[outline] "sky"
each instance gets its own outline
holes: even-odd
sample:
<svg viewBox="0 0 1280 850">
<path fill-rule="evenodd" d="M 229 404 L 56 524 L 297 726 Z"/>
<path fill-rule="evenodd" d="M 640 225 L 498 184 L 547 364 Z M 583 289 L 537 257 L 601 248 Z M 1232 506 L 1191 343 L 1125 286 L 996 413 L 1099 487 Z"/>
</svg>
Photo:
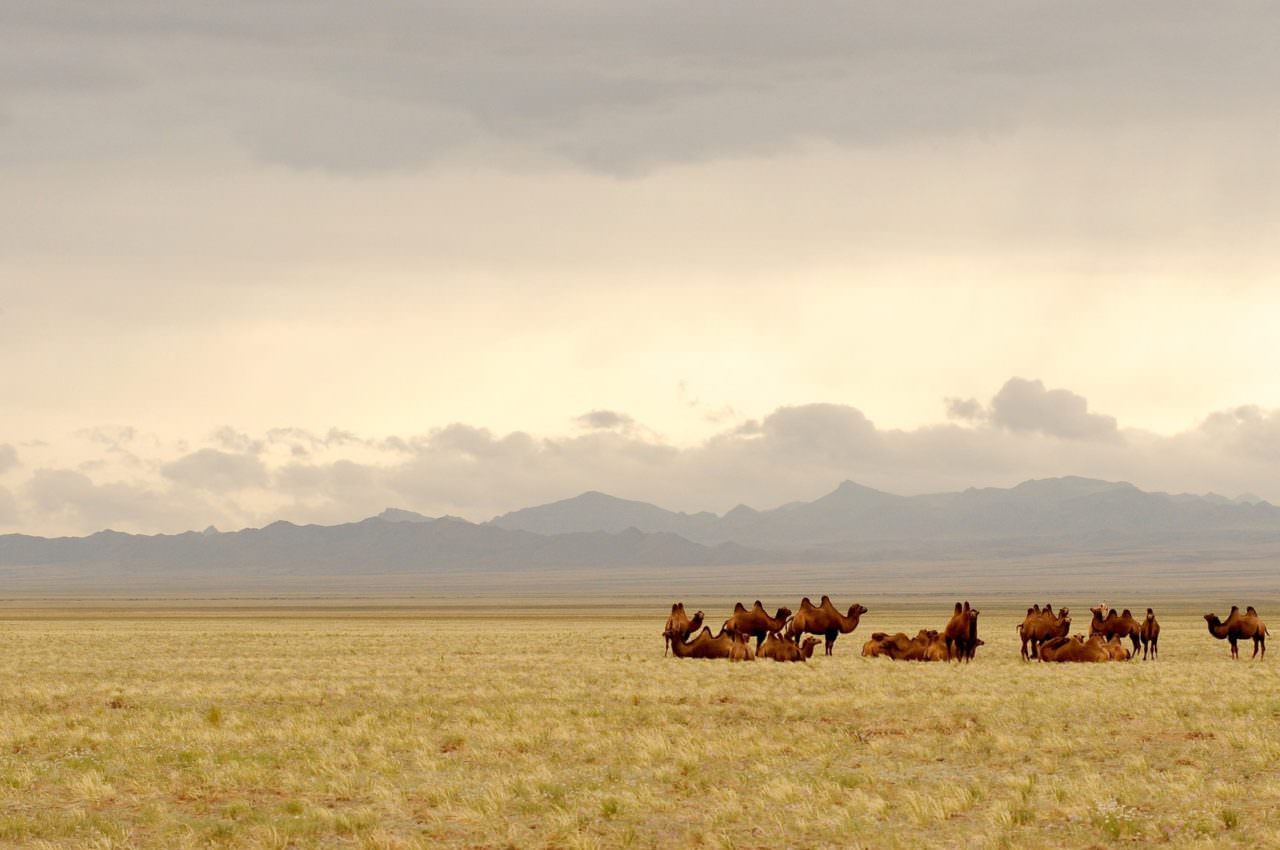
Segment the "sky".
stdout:
<svg viewBox="0 0 1280 850">
<path fill-rule="evenodd" d="M 140 532 L 357 519 L 391 506 L 476 519 L 593 489 L 689 511 L 817 498 L 847 478 L 904 495 L 1078 473 L 1174 492 L 1253 493 L 1280 503 L 1280 159 L 1280 8 L 1265 3 L 811 3 L 405 3 L 271 0 L 253 4 L 125 0 L 104 7 L 54 0 L 8 0 L 0 9 L 0 457 L 0 533 L 82 534 L 106 527 Z"/>
</svg>

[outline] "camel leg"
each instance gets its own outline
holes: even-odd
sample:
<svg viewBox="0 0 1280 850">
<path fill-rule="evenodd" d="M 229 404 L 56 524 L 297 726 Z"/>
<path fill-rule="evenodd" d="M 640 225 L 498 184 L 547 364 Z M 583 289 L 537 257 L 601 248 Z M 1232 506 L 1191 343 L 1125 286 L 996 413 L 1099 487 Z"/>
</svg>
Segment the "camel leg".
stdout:
<svg viewBox="0 0 1280 850">
<path fill-rule="evenodd" d="M 670 644 L 670 637 L 664 634 L 664 658 L 668 655 Z"/>
<path fill-rule="evenodd" d="M 1233 637 L 1229 637 L 1228 640 L 1229 640 L 1231 656 L 1233 660 L 1238 660 L 1238 654 L 1237 639 Z"/>
<path fill-rule="evenodd" d="M 1130 639 L 1132 643 L 1132 648 L 1131 659 L 1136 660 L 1137 652 L 1139 648 L 1140 638 L 1137 634 L 1131 634 Z"/>
<path fill-rule="evenodd" d="M 824 635 L 825 641 L 825 655 L 829 656 L 833 655 L 833 646 L 838 636 L 838 632 L 829 632 Z"/>
<path fill-rule="evenodd" d="M 1253 654 L 1250 659 L 1256 659 L 1258 655 L 1261 639 L 1262 638 L 1256 637 L 1253 639 L 1254 647 Z"/>
<path fill-rule="evenodd" d="M 1158 639 L 1152 639 L 1151 646 L 1152 660 L 1157 660 L 1158 654 Z"/>
</svg>

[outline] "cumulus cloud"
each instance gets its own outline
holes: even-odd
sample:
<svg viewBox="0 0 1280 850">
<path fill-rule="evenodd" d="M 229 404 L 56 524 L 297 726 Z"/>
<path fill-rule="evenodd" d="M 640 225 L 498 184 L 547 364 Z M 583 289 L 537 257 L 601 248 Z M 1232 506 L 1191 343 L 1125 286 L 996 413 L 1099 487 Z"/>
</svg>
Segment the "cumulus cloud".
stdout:
<svg viewBox="0 0 1280 850">
<path fill-rule="evenodd" d="M 203 448 L 164 465 L 161 469 L 162 476 L 170 480 L 200 490 L 211 492 L 235 491 L 266 484 L 268 476 L 265 464 L 255 454 L 227 452 L 211 448 Z"/>
<path fill-rule="evenodd" d="M 575 418 L 575 422 L 580 428 L 596 430 L 626 430 L 635 424 L 633 418 L 625 414 L 609 410 L 592 410 Z"/>
<path fill-rule="evenodd" d="M 1113 441 L 1120 438 L 1116 418 L 1089 412 L 1087 399 L 1065 389 L 1047 389 L 1042 381 L 1014 377 L 1010 379 L 993 398 L 990 411 L 990 422 L 1013 431 L 1035 431 L 1065 439 Z"/>
<path fill-rule="evenodd" d="M 758 419 L 736 423 L 697 445 L 673 446 L 642 426 L 585 428 L 569 436 L 539 436 L 521 431 L 503 433 L 458 422 L 423 434 L 378 438 L 343 434 L 309 443 L 316 448 L 300 458 L 289 450 L 299 433 L 236 437 L 237 446 L 264 445 L 261 454 L 239 453 L 208 445 L 169 460 L 149 459 L 151 477 L 112 481 L 108 470 L 38 469 L 8 502 L 0 495 L 0 515 L 30 531 L 92 531 L 107 525 L 138 531 L 175 531 L 215 523 L 221 527 L 260 524 L 276 519 L 328 523 L 355 520 L 394 505 L 433 515 L 454 514 L 481 521 L 503 512 L 596 489 L 681 510 L 726 510 L 741 501 L 762 508 L 821 495 L 845 479 L 904 494 L 1015 484 L 1030 478 L 1073 475 L 1128 481 L 1148 490 L 1242 493 L 1280 501 L 1280 411 L 1247 406 L 1214 412 L 1180 433 L 1165 435 L 1118 427 L 1114 418 L 1089 411 L 1083 396 L 1033 380 L 1010 379 L 988 405 L 961 403 L 959 421 L 910 429 L 881 428 L 855 406 L 829 403 L 782 406 Z M 945 410 L 955 418 L 956 404 L 949 400 Z M 603 415 L 601 425 L 620 421 Z"/>
<path fill-rule="evenodd" d="M 15 448 L 9 444 L 0 444 L 0 475 L 4 474 L 10 470 L 16 468 L 19 464 L 17 452 Z"/>
<path fill-rule="evenodd" d="M 981 421 L 987 418 L 988 414 L 985 408 L 977 399 L 969 398 L 947 397 L 944 401 L 947 416 L 951 419 L 974 422 Z"/>
<path fill-rule="evenodd" d="M 86 533 L 110 527 L 130 531 L 176 531 L 226 520 L 229 515 L 215 505 L 187 490 L 173 490 L 138 482 L 108 482 L 99 484 L 83 473 L 67 469 L 37 469 L 22 491 L 36 527 L 63 529 L 79 533 Z M 204 516 L 203 525 L 195 519 Z"/>
</svg>

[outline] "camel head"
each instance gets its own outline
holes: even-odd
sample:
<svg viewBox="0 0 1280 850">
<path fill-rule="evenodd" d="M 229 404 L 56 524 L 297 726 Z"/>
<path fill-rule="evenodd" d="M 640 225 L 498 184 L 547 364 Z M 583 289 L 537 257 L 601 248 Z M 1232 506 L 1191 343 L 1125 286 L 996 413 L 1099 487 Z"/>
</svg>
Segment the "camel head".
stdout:
<svg viewBox="0 0 1280 850">
<path fill-rule="evenodd" d="M 810 636 L 805 638 L 800 647 L 803 656 L 805 659 L 812 657 L 815 647 L 819 644 L 819 640 L 816 637 Z"/>
<path fill-rule="evenodd" d="M 851 619 L 858 618 L 863 614 L 867 613 L 868 609 L 860 604 L 855 603 L 849 607 L 847 616 Z"/>
<path fill-rule="evenodd" d="M 1146 614 L 1146 620 L 1150 621 L 1156 619 L 1152 608 L 1148 608 Z"/>
<path fill-rule="evenodd" d="M 776 613 L 774 619 L 786 621 L 793 613 L 788 607 L 783 606 L 778 608 Z"/>
<path fill-rule="evenodd" d="M 1204 618 L 1208 623 L 1210 627 L 1219 626 L 1221 622 L 1218 616 L 1212 613 L 1204 614 Z"/>
</svg>

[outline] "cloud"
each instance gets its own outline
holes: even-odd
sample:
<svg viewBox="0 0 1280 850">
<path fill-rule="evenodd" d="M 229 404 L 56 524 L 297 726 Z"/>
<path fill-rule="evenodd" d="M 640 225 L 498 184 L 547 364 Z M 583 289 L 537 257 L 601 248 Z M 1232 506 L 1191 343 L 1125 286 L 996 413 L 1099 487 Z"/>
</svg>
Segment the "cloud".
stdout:
<svg viewBox="0 0 1280 850">
<path fill-rule="evenodd" d="M 596 489 L 681 510 L 726 510 L 741 502 L 762 508 L 822 495 L 844 479 L 903 494 L 956 490 L 972 486 L 1008 486 L 1030 478 L 1075 475 L 1127 481 L 1150 490 L 1257 494 L 1280 502 L 1280 412 L 1247 405 L 1210 413 L 1188 429 L 1169 435 L 1119 428 L 1112 417 L 1089 411 L 1084 397 L 1064 389 L 1047 389 L 1040 381 L 1015 378 L 1004 384 L 988 406 L 948 399 L 945 409 L 960 421 L 908 429 L 882 428 L 851 404 L 820 403 L 779 407 L 762 417 L 728 426 L 701 443 L 675 447 L 643 426 L 590 428 L 568 436 L 539 436 L 456 423 L 421 434 L 374 438 L 343 432 L 317 440 L 304 457 L 290 451 L 304 432 L 284 428 L 271 437 L 240 434 L 236 444 L 266 446 L 260 454 L 238 453 L 207 445 L 173 459 L 150 457 L 136 478 L 112 481 L 110 467 L 82 470 L 39 468 L 1 509 L 6 522 L 32 532 L 89 532 L 105 526 L 147 532 L 262 524 L 282 517 L 297 522 L 349 522 L 397 505 L 431 515 L 454 514 L 481 521 L 510 510 Z M 619 422 L 617 413 L 592 419 L 606 425 Z"/>
<path fill-rule="evenodd" d="M 359 171 L 415 167 L 459 151 L 513 148 L 599 171 L 629 173 L 657 164 L 772 151 L 814 140 L 863 145 L 957 133 L 988 134 L 1034 115 L 1045 121 L 1089 123 L 1124 114 L 1130 122 L 1194 109 L 1204 113 L 1266 109 L 1280 64 L 1269 49 L 1276 31 L 1275 13 L 1255 7 L 1211 8 L 1188 2 L 1129 7 L 1087 2 L 1052 8 L 985 2 L 920 10 L 896 4 L 819 2 L 801 14 L 772 4 L 713 1 L 693 7 L 673 0 L 605 5 L 569 0 L 531 6 L 504 0 L 463 4 L 373 4 L 373 11 L 330 0 L 259 5 L 162 3 L 152 0 L 112 3 L 112 15 L 90 15 L 74 0 L 47 0 L 0 11 L 0 29 L 21 31 L 0 67 L 0 99 L 22 104 L 39 97 L 43 110 L 13 110 L 24 147 L 9 154 L 33 156 L 42 140 L 54 155 L 108 154 L 229 137 L 260 158 L 296 167 Z M 179 127 L 166 135 L 155 131 L 178 117 Z"/>
<path fill-rule="evenodd" d="M 976 422 L 984 420 L 988 417 L 988 413 L 981 403 L 972 398 L 947 397 L 944 402 L 948 419 Z"/>
<path fill-rule="evenodd" d="M 1015 377 L 1008 380 L 992 400 L 990 412 L 991 423 L 1014 431 L 1035 431 L 1065 439 L 1113 441 L 1120 439 L 1116 418 L 1089 412 L 1087 401 L 1084 397 L 1063 389 L 1048 390 L 1041 380 L 1029 380 Z"/>
<path fill-rule="evenodd" d="M 6 531 L 11 527 L 17 527 L 19 515 L 17 500 L 7 488 L 0 486 L 0 531 Z"/>
<path fill-rule="evenodd" d="M 204 524 L 228 521 L 229 515 L 213 504 L 189 491 L 172 491 L 142 483 L 118 482 L 96 483 L 82 472 L 65 469 L 37 469 L 22 490 L 24 499 L 39 526 L 60 528 L 79 533 L 88 533 L 109 527 L 133 531 L 176 531 L 192 528 L 195 517 L 205 517 Z"/>
<path fill-rule="evenodd" d="M 253 454 L 228 452 L 205 447 L 164 465 L 161 469 L 162 476 L 170 480 L 205 492 L 218 493 L 265 485 L 268 479 L 267 470 L 262 460 Z"/>
<path fill-rule="evenodd" d="M 0 476 L 11 470 L 17 468 L 19 464 L 18 456 L 15 447 L 9 444 L 0 444 Z"/>
<path fill-rule="evenodd" d="M 574 421 L 580 428 L 596 430 L 626 430 L 634 425 L 634 420 L 628 415 L 609 410 L 594 410 L 576 417 Z"/>
</svg>

